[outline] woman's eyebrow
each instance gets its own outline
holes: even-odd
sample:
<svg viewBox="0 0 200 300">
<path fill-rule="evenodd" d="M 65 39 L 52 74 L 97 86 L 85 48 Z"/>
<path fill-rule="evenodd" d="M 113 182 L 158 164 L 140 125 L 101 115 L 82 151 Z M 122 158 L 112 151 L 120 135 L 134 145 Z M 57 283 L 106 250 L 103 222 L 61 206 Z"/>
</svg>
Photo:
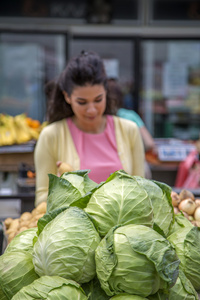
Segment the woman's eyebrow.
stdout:
<svg viewBox="0 0 200 300">
<path fill-rule="evenodd" d="M 96 97 L 95 98 L 95 99 L 103 96 L 103 92 L 102 94 L 100 94 Z"/>
<path fill-rule="evenodd" d="M 86 101 L 87 99 L 88 98 L 77 97 L 77 100 L 81 100 Z M 103 96 L 103 94 L 99 94 L 99 95 L 94 98 L 96 99 Z"/>
<path fill-rule="evenodd" d="M 79 97 L 75 98 L 78 100 L 82 100 L 86 101 L 87 99 Z"/>
</svg>

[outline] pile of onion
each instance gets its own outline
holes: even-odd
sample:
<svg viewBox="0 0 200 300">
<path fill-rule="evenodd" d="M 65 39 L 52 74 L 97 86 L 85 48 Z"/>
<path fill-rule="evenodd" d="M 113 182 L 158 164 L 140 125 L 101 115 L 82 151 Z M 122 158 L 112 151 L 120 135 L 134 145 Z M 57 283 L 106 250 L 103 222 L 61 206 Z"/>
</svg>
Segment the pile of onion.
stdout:
<svg viewBox="0 0 200 300">
<path fill-rule="evenodd" d="M 185 216 L 187 218 L 196 226 L 199 226 L 200 228 L 200 199 L 196 198 L 195 198 L 194 194 L 191 191 L 184 189 L 178 194 L 177 192 L 173 191 L 171 192 L 172 204 L 173 205 L 175 214 L 182 212 Z"/>
</svg>

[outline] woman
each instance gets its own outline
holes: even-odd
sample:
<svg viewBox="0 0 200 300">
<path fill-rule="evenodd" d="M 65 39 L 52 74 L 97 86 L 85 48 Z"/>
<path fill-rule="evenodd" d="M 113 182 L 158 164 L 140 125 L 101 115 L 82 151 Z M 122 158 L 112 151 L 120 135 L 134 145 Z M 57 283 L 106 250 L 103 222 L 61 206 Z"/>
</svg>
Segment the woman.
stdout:
<svg viewBox="0 0 200 300">
<path fill-rule="evenodd" d="M 124 169 L 128 174 L 135 175 L 144 176 L 144 149 L 139 130 L 136 124 L 128 120 L 122 119 L 113 115 L 115 103 L 109 97 L 107 90 L 107 80 L 102 59 L 95 53 L 82 52 L 80 55 L 71 59 L 65 69 L 60 76 L 57 82 L 48 86 L 46 92 L 49 97 L 47 115 L 47 119 L 50 124 L 43 129 L 38 140 L 34 153 L 36 173 L 36 206 L 41 202 L 47 200 L 48 188 L 48 173 L 57 174 L 57 167 L 60 161 L 69 164 L 73 170 L 86 169 L 91 170 L 89 177 L 93 180 L 98 183 L 107 179 L 109 175 L 119 169 Z"/>
</svg>

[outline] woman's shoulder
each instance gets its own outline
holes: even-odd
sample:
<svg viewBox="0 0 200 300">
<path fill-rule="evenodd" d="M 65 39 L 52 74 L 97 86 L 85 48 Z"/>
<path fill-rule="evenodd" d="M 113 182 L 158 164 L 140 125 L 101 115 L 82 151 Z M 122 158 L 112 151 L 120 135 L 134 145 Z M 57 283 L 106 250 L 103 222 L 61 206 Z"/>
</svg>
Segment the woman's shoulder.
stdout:
<svg viewBox="0 0 200 300">
<path fill-rule="evenodd" d="M 49 135 L 58 134 L 58 132 L 62 129 L 60 128 L 64 128 L 68 126 L 67 125 L 66 119 L 64 119 L 48 124 L 42 129 L 41 134 L 42 135 Z"/>
<path fill-rule="evenodd" d="M 115 116 L 114 115 L 115 134 L 116 138 L 118 142 L 119 143 L 127 146 L 128 145 L 134 145 L 135 142 L 140 134 L 139 128 L 135 122 L 125 119 Z"/>
<path fill-rule="evenodd" d="M 124 128 L 138 128 L 137 124 L 135 122 L 128 119 L 123 118 L 118 116 L 113 116 L 115 125 L 118 126 L 120 126 Z"/>
</svg>

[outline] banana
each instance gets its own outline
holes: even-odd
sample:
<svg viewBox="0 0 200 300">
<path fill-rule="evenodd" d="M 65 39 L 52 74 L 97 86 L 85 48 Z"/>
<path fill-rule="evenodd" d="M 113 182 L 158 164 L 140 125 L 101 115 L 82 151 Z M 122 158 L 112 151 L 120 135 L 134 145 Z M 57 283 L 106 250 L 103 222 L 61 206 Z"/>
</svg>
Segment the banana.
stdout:
<svg viewBox="0 0 200 300">
<path fill-rule="evenodd" d="M 6 127 L 2 126 L 0 128 L 0 146 L 2 146 L 6 145 L 5 142 L 6 144 L 5 135 L 5 128 Z"/>
<path fill-rule="evenodd" d="M 15 144 L 16 140 L 16 133 L 14 125 L 14 121 L 12 116 L 6 115 L 1 114 L 0 117 L 0 145 L 11 145 Z"/>
<path fill-rule="evenodd" d="M 12 130 L 11 130 L 8 128 L 4 126 L 1 126 L 0 129 L 0 146 L 7 145 L 12 145 L 13 143 L 13 137 Z"/>
<path fill-rule="evenodd" d="M 14 118 L 14 122 L 16 130 L 16 143 L 18 144 L 25 143 L 32 139 L 32 137 L 28 129 L 28 127 L 25 120 L 26 116 L 25 114 L 19 114 L 21 115 L 16 115 Z"/>
<path fill-rule="evenodd" d="M 41 129 L 46 125 L 44 122 L 43 126 L 37 128 L 33 128 L 28 125 L 27 118 L 26 114 L 24 113 L 14 116 L 15 117 L 6 114 L 0 113 L 0 146 L 8 145 L 19 144 L 25 143 L 33 139 L 37 140 L 41 131 Z"/>
</svg>

